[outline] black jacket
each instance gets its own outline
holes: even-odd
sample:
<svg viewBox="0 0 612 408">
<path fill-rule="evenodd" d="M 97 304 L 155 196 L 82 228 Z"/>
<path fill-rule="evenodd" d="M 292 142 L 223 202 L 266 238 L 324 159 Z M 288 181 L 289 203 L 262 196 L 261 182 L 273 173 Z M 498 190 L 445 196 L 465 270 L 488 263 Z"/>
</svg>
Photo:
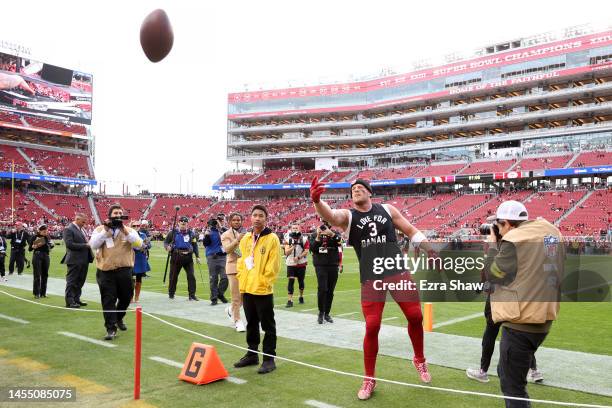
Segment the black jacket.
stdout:
<svg viewBox="0 0 612 408">
<path fill-rule="evenodd" d="M 310 243 L 310 250 L 312 254 L 314 266 L 338 266 L 340 261 L 339 253 L 339 249 L 341 245 L 341 237 L 339 233 L 333 230 L 335 236 L 329 237 L 321 235 L 320 241 L 316 241 L 316 232 L 311 234 Z"/>
<path fill-rule="evenodd" d="M 11 250 L 21 251 L 25 251 L 27 245 L 30 237 L 27 231 L 23 230 L 21 231 L 17 231 L 9 233 L 6 238 L 11 240 Z"/>
<path fill-rule="evenodd" d="M 74 223 L 70 223 L 63 231 L 63 237 L 66 247 L 66 253 L 61 262 L 69 265 L 74 264 L 84 264 L 93 262 L 94 257 L 92 252 L 88 245 L 87 238 Z"/>
</svg>

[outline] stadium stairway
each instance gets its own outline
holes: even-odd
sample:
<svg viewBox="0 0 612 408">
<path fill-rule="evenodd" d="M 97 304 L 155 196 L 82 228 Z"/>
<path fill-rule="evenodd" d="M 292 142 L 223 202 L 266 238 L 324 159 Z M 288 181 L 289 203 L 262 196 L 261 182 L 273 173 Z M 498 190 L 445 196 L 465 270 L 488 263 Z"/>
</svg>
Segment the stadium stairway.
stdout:
<svg viewBox="0 0 612 408">
<path fill-rule="evenodd" d="M 320 179 L 320 181 L 324 181 L 328 176 L 334 172 L 334 170 L 331 170 L 331 169 L 327 171 L 328 172 L 324 174 Z"/>
<path fill-rule="evenodd" d="M 54 214 L 49 208 L 40 201 L 33 195 L 29 193 L 25 195 L 33 202 L 55 219 L 59 219 L 58 215 Z"/>
<path fill-rule="evenodd" d="M 92 196 L 88 196 L 87 199 L 90 209 L 90 210 L 93 215 L 93 216 L 97 226 L 101 224 L 101 220 L 97 210 Z"/>
<path fill-rule="evenodd" d="M 557 226 L 558 226 L 572 213 L 596 191 L 592 190 L 590 191 L 589 191 L 581 198 L 558 219 L 553 223 Z"/>
<path fill-rule="evenodd" d="M 150 212 L 157 202 L 157 197 L 154 196 L 149 204 L 145 210 L 142 215 L 142 219 L 148 219 L 148 216 Z"/>
<path fill-rule="evenodd" d="M 564 167 L 565 168 L 570 168 L 572 164 L 579 156 L 581 152 L 577 152 L 573 154 L 572 158 L 568 161 Z"/>
<path fill-rule="evenodd" d="M 452 220 L 439 226 L 436 230 L 441 229 L 447 228 L 452 221 L 456 222 L 459 226 L 463 220 L 468 216 L 478 209 L 496 199 L 498 197 L 495 195 L 491 195 L 491 199 L 480 201 L 477 205 L 470 208 L 462 213 L 458 215 Z"/>
<path fill-rule="evenodd" d="M 463 197 L 461 195 L 457 195 L 451 199 L 447 201 L 442 203 L 439 207 L 432 207 L 427 211 L 417 217 L 414 218 L 411 222 L 414 224 L 419 223 L 417 222 L 421 220 L 436 210 L 436 208 L 441 209 L 447 208 L 450 205 L 455 201 L 461 197 Z M 420 201 L 424 201 L 426 200 L 422 200 Z"/>
<path fill-rule="evenodd" d="M 31 159 L 20 147 L 16 147 L 16 151 L 25 159 L 29 166 L 32 173 L 33 174 L 40 174 L 38 170 L 42 171 L 44 175 L 48 173 L 45 170 L 41 168 L 39 169 L 36 165 Z"/>
</svg>

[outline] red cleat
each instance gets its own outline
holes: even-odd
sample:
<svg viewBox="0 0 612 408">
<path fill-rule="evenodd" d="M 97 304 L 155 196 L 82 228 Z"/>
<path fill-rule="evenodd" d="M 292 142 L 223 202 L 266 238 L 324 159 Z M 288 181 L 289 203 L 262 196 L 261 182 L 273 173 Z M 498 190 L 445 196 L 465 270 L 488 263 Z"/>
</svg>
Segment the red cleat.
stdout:
<svg viewBox="0 0 612 408">
<path fill-rule="evenodd" d="M 360 400 L 366 400 L 370 398 L 373 392 L 376 387 L 376 381 L 371 379 L 364 379 L 363 383 L 357 395 Z"/>
<path fill-rule="evenodd" d="M 415 367 L 419 375 L 422 382 L 426 383 L 430 383 L 431 381 L 431 376 L 428 370 L 428 367 L 426 361 L 424 360 L 421 362 L 417 362 L 417 360 L 413 358 L 413 364 Z"/>
</svg>

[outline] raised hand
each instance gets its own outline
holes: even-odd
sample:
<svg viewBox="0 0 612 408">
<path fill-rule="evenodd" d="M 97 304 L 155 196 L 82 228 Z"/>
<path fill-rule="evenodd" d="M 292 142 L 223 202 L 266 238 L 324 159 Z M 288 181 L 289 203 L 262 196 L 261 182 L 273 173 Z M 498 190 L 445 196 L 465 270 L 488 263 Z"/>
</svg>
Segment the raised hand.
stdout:
<svg viewBox="0 0 612 408">
<path fill-rule="evenodd" d="M 322 194 L 326 191 L 326 189 L 323 183 L 319 182 L 318 177 L 315 177 L 312 181 L 310 189 L 310 194 L 312 202 L 316 204 L 320 202 L 320 198 Z"/>
</svg>

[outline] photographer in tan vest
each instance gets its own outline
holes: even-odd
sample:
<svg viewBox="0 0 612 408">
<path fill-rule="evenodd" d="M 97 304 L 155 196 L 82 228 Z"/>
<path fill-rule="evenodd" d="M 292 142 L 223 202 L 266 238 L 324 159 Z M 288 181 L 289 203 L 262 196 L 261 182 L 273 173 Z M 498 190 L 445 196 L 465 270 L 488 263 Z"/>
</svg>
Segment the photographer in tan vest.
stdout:
<svg viewBox="0 0 612 408">
<path fill-rule="evenodd" d="M 100 289 L 101 301 L 104 311 L 104 317 L 107 334 L 104 339 L 111 340 L 115 338 L 118 328 L 123 331 L 128 330 L 123 321 L 125 311 L 129 305 L 133 290 L 132 279 L 132 273 L 135 257 L 133 248 L 141 248 L 142 240 L 137 232 L 122 223 L 128 218 L 123 215 L 123 208 L 118 204 L 114 204 L 109 207 L 108 217 L 103 223 L 95 229 L 90 238 L 89 245 L 96 252 L 95 257 L 97 269 L 96 274 L 96 279 Z"/>
<path fill-rule="evenodd" d="M 515 201 L 506 201 L 499 206 L 495 216 L 495 223 L 487 240 L 489 244 L 484 272 L 488 282 L 492 284 L 490 299 L 492 318 L 495 323 L 502 322 L 502 336 L 500 344 L 500 356 L 497 370 L 500 380 L 501 390 L 505 396 L 529 398 L 526 388 L 528 371 L 534 354 L 546 337 L 559 311 L 560 283 L 563 275 L 564 251 L 561 234 L 556 227 L 544 219 L 528 220 L 528 211 L 522 203 Z M 530 401 L 505 399 L 506 407 L 530 407 Z"/>
</svg>

